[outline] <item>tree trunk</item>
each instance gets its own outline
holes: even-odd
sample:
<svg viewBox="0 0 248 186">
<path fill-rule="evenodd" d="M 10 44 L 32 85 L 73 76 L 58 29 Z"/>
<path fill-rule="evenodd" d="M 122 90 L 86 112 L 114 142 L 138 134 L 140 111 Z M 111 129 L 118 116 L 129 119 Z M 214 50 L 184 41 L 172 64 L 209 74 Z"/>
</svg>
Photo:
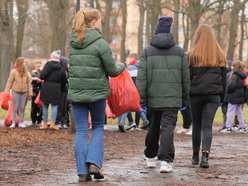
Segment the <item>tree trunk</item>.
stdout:
<svg viewBox="0 0 248 186">
<path fill-rule="evenodd" d="M 226 2 L 219 2 L 218 8 L 217 11 L 216 20 L 215 18 L 216 22 L 216 28 L 215 30 L 216 34 L 216 38 L 218 42 L 222 46 L 221 32 L 222 26 L 222 18 L 224 11 L 224 3 Z"/>
<path fill-rule="evenodd" d="M 184 51 L 188 51 L 190 37 L 189 28 L 189 19 L 188 15 L 184 14 L 183 14 L 182 18 L 183 28 L 184 42 L 183 47 Z M 185 22 L 185 18 L 186 20 L 186 25 Z"/>
<path fill-rule="evenodd" d="M 190 39 L 192 39 L 197 28 L 198 27 L 200 18 L 202 14 L 202 10 L 201 1 L 197 0 L 190 0 L 189 3 L 188 12 L 188 16 L 190 19 Z"/>
<path fill-rule="evenodd" d="M 8 78 L 10 70 L 11 65 L 12 61 L 13 63 L 15 58 L 13 35 L 13 1 L 5 0 L 1 0 L 0 3 L 0 23 L 1 21 L 0 28 L 0 41 L 1 39 L 0 46 L 0 91 L 3 91 L 5 88 L 6 82 Z"/>
<path fill-rule="evenodd" d="M 143 6 L 144 1 L 142 0 L 140 0 L 139 7 L 140 18 L 139 20 L 138 35 L 138 55 L 143 49 L 143 36 L 144 20 L 145 13 L 144 4 Z"/>
<path fill-rule="evenodd" d="M 28 5 L 28 0 L 16 0 L 16 2 L 18 13 L 18 20 L 17 31 L 17 35 L 16 52 L 16 58 L 20 56 L 22 56 L 22 48 L 24 33 L 25 24 L 27 15 Z"/>
<path fill-rule="evenodd" d="M 51 51 L 60 49 L 63 55 L 65 54 L 66 42 L 66 35 L 67 25 L 66 18 L 68 5 L 68 1 L 66 0 L 55 0 L 57 1 L 46 0 L 49 10 L 49 15 L 51 26 L 53 31 L 53 35 L 51 39 Z"/>
<path fill-rule="evenodd" d="M 172 28 L 172 33 L 175 41 L 178 45 L 179 40 L 178 39 L 179 21 L 179 16 L 180 4 L 180 0 L 175 0 L 175 6 L 174 4 L 175 8 L 174 13 L 174 18 Z"/>
<path fill-rule="evenodd" d="M 154 33 L 156 24 L 157 23 L 160 11 L 159 0 L 153 0 L 149 2 L 151 3 L 150 5 L 151 9 L 150 20 L 151 27 L 150 25 L 150 33 L 151 37 Z"/>
<path fill-rule="evenodd" d="M 105 9 L 105 13 L 103 21 L 103 31 L 102 29 L 103 33 L 102 32 L 103 36 L 103 37 L 109 44 L 112 40 L 112 38 L 110 30 L 110 18 L 112 7 L 112 0 L 105 0 L 106 7 Z"/>
<path fill-rule="evenodd" d="M 151 12 L 150 8 L 151 8 L 148 1 L 147 3 L 146 1 L 146 22 L 145 26 L 146 30 L 145 29 L 146 34 L 145 35 L 146 41 L 145 45 L 149 45 L 151 38 Z"/>
<path fill-rule="evenodd" d="M 242 62 L 243 58 L 243 52 L 244 38 L 245 30 L 244 28 L 246 16 L 245 13 L 245 6 L 248 1 L 246 0 L 243 2 L 242 9 L 241 19 L 240 26 L 240 38 L 239 53 L 239 58 Z"/>
<path fill-rule="evenodd" d="M 127 6 L 126 2 L 127 4 L 126 0 L 121 0 L 121 4 L 122 20 L 122 25 L 121 40 L 121 53 L 120 58 L 121 62 L 125 62 L 126 58 L 126 49 L 125 45 L 126 37 L 126 27 L 127 11 Z"/>
<path fill-rule="evenodd" d="M 234 56 L 235 48 L 235 44 L 237 36 L 238 21 L 240 8 L 240 0 L 236 0 L 234 3 L 234 6 L 232 8 L 230 18 L 230 22 L 229 39 L 229 44 L 227 52 L 227 59 L 229 60 L 233 60 Z"/>
</svg>

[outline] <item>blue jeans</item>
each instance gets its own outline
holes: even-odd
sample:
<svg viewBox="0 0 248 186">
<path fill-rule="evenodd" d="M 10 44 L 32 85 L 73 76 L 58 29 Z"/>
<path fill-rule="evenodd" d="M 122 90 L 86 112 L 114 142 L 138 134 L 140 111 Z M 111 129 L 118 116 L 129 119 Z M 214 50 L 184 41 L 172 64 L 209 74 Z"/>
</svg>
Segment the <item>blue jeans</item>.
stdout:
<svg viewBox="0 0 248 186">
<path fill-rule="evenodd" d="M 90 103 L 80 103 L 72 102 L 72 106 L 75 120 L 75 127 L 76 131 L 75 140 L 75 146 L 74 146 L 76 162 L 77 170 L 77 174 L 80 175 L 84 174 L 88 174 L 89 170 L 89 164 L 93 164 L 100 168 L 102 168 L 103 161 L 104 157 L 104 125 L 105 117 L 106 99 L 94 102 Z M 91 139 L 88 145 L 88 114 L 90 111 L 92 123 L 92 135 Z"/>
<path fill-rule="evenodd" d="M 143 124 L 146 124 L 150 122 L 148 120 L 145 113 L 143 112 L 139 112 L 142 114 L 140 115 L 143 122 Z"/>
<path fill-rule="evenodd" d="M 133 124 L 134 123 L 133 120 L 132 113 L 130 112 L 126 112 L 128 113 L 125 113 L 122 115 L 118 117 L 118 120 L 119 124 L 124 125 L 125 125 L 126 116 L 127 118 L 128 116 L 129 125 Z"/>
<path fill-rule="evenodd" d="M 52 105 L 52 106 L 51 121 L 54 122 L 55 122 L 57 116 L 58 106 L 59 105 Z M 43 121 L 46 122 L 48 121 L 48 110 L 49 104 L 44 104 L 43 102 Z"/>
</svg>

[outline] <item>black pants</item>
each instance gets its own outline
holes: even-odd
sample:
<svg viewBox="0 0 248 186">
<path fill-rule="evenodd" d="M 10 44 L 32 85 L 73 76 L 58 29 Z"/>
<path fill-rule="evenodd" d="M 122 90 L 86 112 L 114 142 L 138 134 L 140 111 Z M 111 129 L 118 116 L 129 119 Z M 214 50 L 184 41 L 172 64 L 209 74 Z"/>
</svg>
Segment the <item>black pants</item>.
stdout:
<svg viewBox="0 0 248 186">
<path fill-rule="evenodd" d="M 192 122 L 190 108 L 189 106 L 187 109 L 181 111 L 181 112 L 183 119 L 183 128 L 185 129 L 189 129 Z"/>
<path fill-rule="evenodd" d="M 178 111 L 176 110 L 164 110 L 162 111 L 150 111 L 150 122 L 151 124 L 147 134 L 145 143 L 146 147 L 145 151 L 144 152 L 146 157 L 151 158 L 158 156 L 158 159 L 162 161 L 173 162 L 175 154 L 174 143 L 174 133 L 176 125 Z M 159 144 L 159 138 L 160 140 L 160 147 Z"/>
<path fill-rule="evenodd" d="M 34 103 L 36 98 L 38 94 L 38 92 L 34 92 L 33 97 L 32 95 L 31 108 L 31 117 L 32 123 L 36 124 L 34 123 L 38 122 L 36 123 L 41 123 L 42 119 L 42 108 L 41 108 L 36 104 Z"/>
<path fill-rule="evenodd" d="M 210 151 L 212 140 L 212 130 L 213 122 L 215 115 L 215 114 L 220 103 L 220 96 L 216 95 L 208 95 L 206 96 L 194 96 L 190 97 L 190 104 L 192 116 L 193 125 L 192 136 L 193 151 L 198 152 L 200 151 L 201 142 L 202 144 L 202 150 L 206 150 Z"/>
<path fill-rule="evenodd" d="M 58 106 L 58 110 L 56 120 L 56 124 L 62 124 L 62 125 L 66 124 L 68 125 L 67 121 L 68 119 L 68 107 L 67 96 L 67 92 L 63 92 L 61 93 L 60 102 Z"/>
</svg>

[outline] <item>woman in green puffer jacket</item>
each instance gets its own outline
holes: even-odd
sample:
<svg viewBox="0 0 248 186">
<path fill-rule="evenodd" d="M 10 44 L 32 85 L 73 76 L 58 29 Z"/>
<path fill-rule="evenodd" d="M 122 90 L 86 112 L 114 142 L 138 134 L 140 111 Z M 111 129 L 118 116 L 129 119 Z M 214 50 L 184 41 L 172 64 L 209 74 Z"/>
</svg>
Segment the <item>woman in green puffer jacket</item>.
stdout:
<svg viewBox="0 0 248 186">
<path fill-rule="evenodd" d="M 107 42 L 102 37 L 99 31 L 101 27 L 101 17 L 100 12 L 96 9 L 89 8 L 78 11 L 75 17 L 70 38 L 70 42 L 69 61 L 70 65 L 69 80 L 69 88 L 68 99 L 71 101 L 76 125 L 75 148 L 75 153 L 77 169 L 77 173 L 79 177 L 79 181 L 88 181 L 92 179 L 90 175 L 94 175 L 94 179 L 103 179 L 104 175 L 101 170 L 103 162 L 104 150 L 104 122 L 105 116 L 106 98 L 110 95 L 109 76 L 114 77 L 119 75 L 124 69 L 124 65 L 117 65 L 113 59 L 111 50 Z M 92 120 L 92 136 L 89 144 L 87 143 L 88 129 L 88 113 L 90 112 Z"/>
</svg>

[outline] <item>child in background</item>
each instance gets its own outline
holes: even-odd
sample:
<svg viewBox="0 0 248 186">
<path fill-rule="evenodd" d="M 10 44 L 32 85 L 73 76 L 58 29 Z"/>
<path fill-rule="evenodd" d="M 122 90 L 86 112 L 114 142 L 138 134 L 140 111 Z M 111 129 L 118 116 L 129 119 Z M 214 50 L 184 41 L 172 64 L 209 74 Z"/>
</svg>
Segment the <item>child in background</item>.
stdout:
<svg viewBox="0 0 248 186">
<path fill-rule="evenodd" d="M 242 111 L 243 104 L 245 103 L 245 89 L 244 81 L 247 76 L 243 69 L 242 63 L 239 61 L 234 61 L 232 65 L 231 74 L 230 73 L 230 78 L 227 89 L 227 96 L 228 106 L 226 122 L 226 128 L 221 132 L 225 132 L 228 133 L 232 132 L 232 118 L 234 113 L 236 112 L 240 127 L 237 132 L 246 132 L 247 130 Z"/>
</svg>

